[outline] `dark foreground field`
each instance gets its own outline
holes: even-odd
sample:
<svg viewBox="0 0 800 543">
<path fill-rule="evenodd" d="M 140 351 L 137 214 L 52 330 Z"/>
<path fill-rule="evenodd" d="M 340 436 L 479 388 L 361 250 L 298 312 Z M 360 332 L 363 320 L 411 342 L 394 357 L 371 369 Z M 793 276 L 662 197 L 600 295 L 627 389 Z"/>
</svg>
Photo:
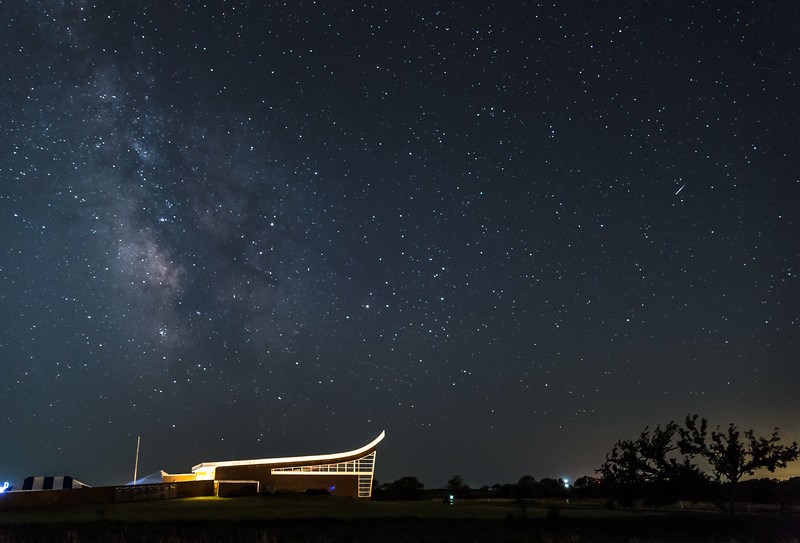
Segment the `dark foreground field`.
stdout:
<svg viewBox="0 0 800 543">
<path fill-rule="evenodd" d="M 212 498 L 6 511 L 0 511 L 0 542 L 152 542 L 211 541 L 230 542 L 436 542 L 504 541 L 521 542 L 694 542 L 800 542 L 800 517 L 774 513 L 726 515 L 711 511 L 629 511 L 560 504 L 529 505 L 523 514 L 518 505 L 508 501 L 469 501 L 446 507 L 438 502 L 363 502 L 319 496 L 318 497 L 258 497 L 227 499 Z"/>
</svg>

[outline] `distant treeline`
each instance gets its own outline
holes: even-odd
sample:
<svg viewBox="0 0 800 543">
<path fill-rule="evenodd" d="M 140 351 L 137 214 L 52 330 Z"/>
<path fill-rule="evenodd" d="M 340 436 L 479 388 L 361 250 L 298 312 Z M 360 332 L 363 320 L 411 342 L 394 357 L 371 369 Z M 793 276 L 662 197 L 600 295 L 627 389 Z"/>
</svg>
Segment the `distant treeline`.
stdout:
<svg viewBox="0 0 800 543">
<path fill-rule="evenodd" d="M 563 479 L 545 478 L 538 480 L 528 475 L 522 477 L 515 483 L 496 484 L 472 489 L 459 475 L 450 479 L 445 489 L 426 489 L 423 483 L 413 476 L 404 477 L 390 483 L 379 483 L 376 479 L 373 494 L 374 500 L 411 500 L 438 499 L 451 494 L 457 499 L 481 499 L 496 498 L 521 500 L 543 498 L 606 499 L 611 506 L 619 497 L 617 488 L 604 484 L 602 479 L 588 476 L 581 477 L 572 484 L 567 484 Z M 738 501 L 756 504 L 775 504 L 783 506 L 800 506 L 800 476 L 785 480 L 764 478 L 741 481 L 737 489 Z M 629 488 L 627 498 L 652 506 L 664 505 L 682 500 L 701 502 L 708 499 L 708 487 L 676 487 L 674 483 L 667 487 L 654 483 L 643 482 L 638 488 Z M 660 499 L 654 500 L 655 495 Z"/>
</svg>

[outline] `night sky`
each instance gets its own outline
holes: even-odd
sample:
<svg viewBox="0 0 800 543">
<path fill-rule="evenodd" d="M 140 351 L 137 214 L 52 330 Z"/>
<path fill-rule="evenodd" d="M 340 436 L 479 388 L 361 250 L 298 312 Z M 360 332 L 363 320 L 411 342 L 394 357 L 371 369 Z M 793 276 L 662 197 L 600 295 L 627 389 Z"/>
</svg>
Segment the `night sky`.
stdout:
<svg viewBox="0 0 800 543">
<path fill-rule="evenodd" d="M 800 441 L 800 9 L 795 2 L 352 2 L 108 2 L 31 0 L 0 3 L 0 478 L 18 482 L 28 475 L 71 475 L 92 486 L 131 480 L 138 434 L 142 440 L 139 473 L 188 471 L 196 462 L 347 451 L 388 432 L 378 452 L 376 476 L 383 482 L 412 474 L 433 488 L 457 473 L 471 486 L 514 481 L 523 475 L 573 478 L 595 472 L 616 440 L 697 411 L 716 425 L 731 422 Z M 778 475 L 800 474 L 798 464 Z"/>
</svg>

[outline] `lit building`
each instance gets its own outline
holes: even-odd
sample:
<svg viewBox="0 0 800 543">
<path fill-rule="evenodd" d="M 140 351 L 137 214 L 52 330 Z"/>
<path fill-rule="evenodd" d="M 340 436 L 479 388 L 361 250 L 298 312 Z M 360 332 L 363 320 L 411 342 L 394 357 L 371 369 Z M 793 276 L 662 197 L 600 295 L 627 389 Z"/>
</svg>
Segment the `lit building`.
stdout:
<svg viewBox="0 0 800 543">
<path fill-rule="evenodd" d="M 367 498 L 371 497 L 377 446 L 385 437 L 385 431 L 372 441 L 359 449 L 339 453 L 303 456 L 210 462 L 204 462 L 194 466 L 190 474 L 170 474 L 161 472 L 162 483 L 176 483 L 192 481 L 214 481 L 215 493 L 219 495 L 242 492 L 290 492 L 325 491 L 334 495 Z"/>
</svg>

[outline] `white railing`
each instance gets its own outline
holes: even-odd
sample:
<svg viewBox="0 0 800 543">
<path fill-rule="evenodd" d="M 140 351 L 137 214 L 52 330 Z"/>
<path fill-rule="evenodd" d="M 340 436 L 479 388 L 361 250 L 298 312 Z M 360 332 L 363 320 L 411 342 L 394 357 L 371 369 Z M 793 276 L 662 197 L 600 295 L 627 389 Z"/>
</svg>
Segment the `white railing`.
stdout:
<svg viewBox="0 0 800 543">
<path fill-rule="evenodd" d="M 375 465 L 376 451 L 374 451 L 363 457 L 353 460 L 345 462 L 330 464 L 323 464 L 299 466 L 276 468 L 271 469 L 272 474 L 290 475 L 294 474 L 299 475 L 329 475 L 332 473 L 341 474 L 358 475 L 358 496 L 367 498 L 371 497 L 372 483 Z"/>
</svg>

